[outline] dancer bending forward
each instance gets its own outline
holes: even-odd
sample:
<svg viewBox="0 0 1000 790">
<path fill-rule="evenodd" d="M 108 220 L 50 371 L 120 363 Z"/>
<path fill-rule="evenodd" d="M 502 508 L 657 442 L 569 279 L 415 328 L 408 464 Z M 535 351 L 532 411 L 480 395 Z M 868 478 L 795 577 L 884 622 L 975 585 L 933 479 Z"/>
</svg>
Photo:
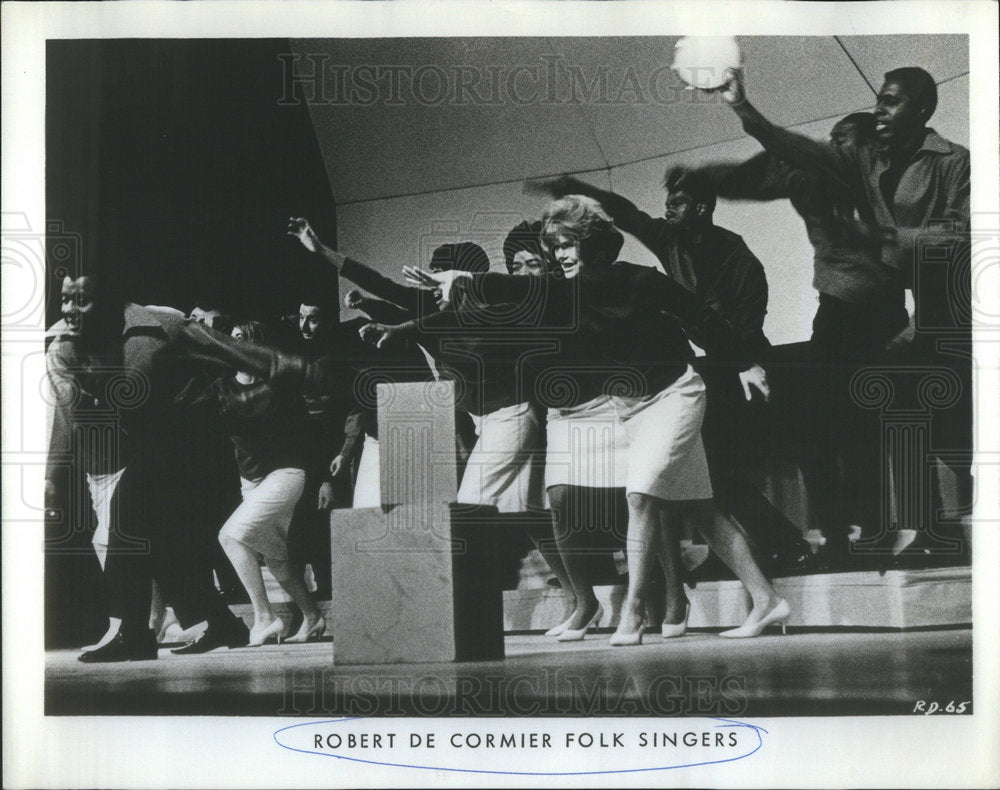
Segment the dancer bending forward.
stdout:
<svg viewBox="0 0 1000 790">
<path fill-rule="evenodd" d="M 250 631 L 249 646 L 260 646 L 273 639 L 280 643 L 287 625 L 276 616 L 266 593 L 259 560 L 261 556 L 271 573 L 303 612 L 303 626 L 286 642 L 302 642 L 322 637 L 326 624 L 305 586 L 302 577 L 289 562 L 287 538 L 290 521 L 305 484 L 304 457 L 306 421 L 299 398 L 287 397 L 249 374 L 237 373 L 235 378 L 220 382 L 220 396 L 223 412 L 232 423 L 231 434 L 241 478 L 242 502 L 220 529 L 219 540 L 249 595 L 254 611 L 254 624 Z M 233 329 L 234 339 L 259 345 L 264 342 L 262 325 L 249 321 Z"/>
</svg>

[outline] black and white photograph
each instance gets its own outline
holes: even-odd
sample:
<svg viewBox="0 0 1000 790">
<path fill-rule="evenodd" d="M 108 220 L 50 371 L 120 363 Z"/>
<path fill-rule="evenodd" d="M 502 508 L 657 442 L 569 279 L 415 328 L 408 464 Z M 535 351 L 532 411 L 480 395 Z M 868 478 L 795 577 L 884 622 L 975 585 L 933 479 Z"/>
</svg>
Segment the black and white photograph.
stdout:
<svg viewBox="0 0 1000 790">
<path fill-rule="evenodd" d="M 480 4 L 408 2 L 3 4 L 4 784 L 12 787 L 669 786 L 993 786 L 998 779 L 997 636 L 1000 266 L 997 147 L 997 4 L 984 2 L 808 3 L 524 2 Z"/>
</svg>

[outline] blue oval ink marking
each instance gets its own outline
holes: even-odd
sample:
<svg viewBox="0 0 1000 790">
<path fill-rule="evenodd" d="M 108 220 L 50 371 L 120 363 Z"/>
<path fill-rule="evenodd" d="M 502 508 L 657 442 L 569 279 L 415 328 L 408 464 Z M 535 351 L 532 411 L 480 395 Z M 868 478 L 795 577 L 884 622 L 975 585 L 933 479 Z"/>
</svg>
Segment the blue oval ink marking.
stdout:
<svg viewBox="0 0 1000 790">
<path fill-rule="evenodd" d="M 302 727 L 316 727 L 365 720 L 364 716 L 343 719 L 301 723 L 281 728 L 273 733 L 273 740 L 280 746 L 291 751 L 312 755 L 329 757 L 364 764 L 388 767 L 481 774 L 536 776 L 569 776 L 613 774 L 647 772 L 716 765 L 739 761 L 750 757 L 763 747 L 762 733 L 767 734 L 767 730 L 762 727 L 744 722 L 716 717 L 704 717 L 721 723 L 714 726 L 720 728 L 744 728 L 753 731 L 757 738 L 757 744 L 752 750 L 740 756 L 700 762 L 639 768 L 612 769 L 595 771 L 560 771 L 556 772 L 538 771 L 499 771 L 426 765 L 418 765 L 371 760 L 327 752 L 321 752 L 299 748 L 282 743 L 278 736 L 282 733 Z"/>
</svg>

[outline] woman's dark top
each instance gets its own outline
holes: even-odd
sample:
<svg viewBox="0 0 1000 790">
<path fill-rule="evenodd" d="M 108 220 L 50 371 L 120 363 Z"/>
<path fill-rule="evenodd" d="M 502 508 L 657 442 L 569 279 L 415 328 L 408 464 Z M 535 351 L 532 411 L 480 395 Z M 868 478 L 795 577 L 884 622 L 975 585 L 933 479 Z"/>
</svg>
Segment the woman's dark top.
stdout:
<svg viewBox="0 0 1000 790">
<path fill-rule="evenodd" d="M 475 304 L 518 306 L 521 325 L 534 327 L 533 335 L 550 341 L 550 350 L 526 356 L 517 366 L 533 384 L 533 400 L 543 406 L 562 408 L 578 405 L 600 395 L 645 396 L 657 393 L 675 381 L 684 371 L 693 354 L 682 327 L 684 319 L 697 309 L 696 297 L 654 269 L 621 262 L 610 265 L 584 265 L 573 279 L 521 277 L 492 273 L 475 275 L 472 281 L 459 279 L 456 287 Z"/>
<path fill-rule="evenodd" d="M 233 379 L 221 379 L 216 382 L 221 412 L 226 421 L 241 477 L 256 482 L 277 468 L 306 468 L 308 440 L 310 432 L 302 399 L 294 395 L 287 395 L 262 382 L 245 384 Z"/>
</svg>

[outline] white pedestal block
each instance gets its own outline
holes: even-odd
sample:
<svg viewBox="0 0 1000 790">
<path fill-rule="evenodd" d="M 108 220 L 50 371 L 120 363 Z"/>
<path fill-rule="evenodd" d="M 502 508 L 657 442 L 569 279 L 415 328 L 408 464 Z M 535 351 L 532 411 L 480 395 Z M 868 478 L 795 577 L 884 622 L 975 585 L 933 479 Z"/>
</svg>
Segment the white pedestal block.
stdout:
<svg viewBox="0 0 1000 790">
<path fill-rule="evenodd" d="M 449 381 L 382 384 L 377 385 L 381 503 L 388 505 L 404 505 L 428 503 L 450 503 L 456 501 L 458 488 L 456 453 L 454 397 L 454 383 Z"/>
<path fill-rule="evenodd" d="M 332 609 L 335 664 L 370 664 L 499 659 L 503 657 L 502 595 L 495 561 L 499 536 L 494 523 L 495 509 L 435 504 L 333 511 L 331 522 L 331 542 L 333 573 Z"/>
</svg>

